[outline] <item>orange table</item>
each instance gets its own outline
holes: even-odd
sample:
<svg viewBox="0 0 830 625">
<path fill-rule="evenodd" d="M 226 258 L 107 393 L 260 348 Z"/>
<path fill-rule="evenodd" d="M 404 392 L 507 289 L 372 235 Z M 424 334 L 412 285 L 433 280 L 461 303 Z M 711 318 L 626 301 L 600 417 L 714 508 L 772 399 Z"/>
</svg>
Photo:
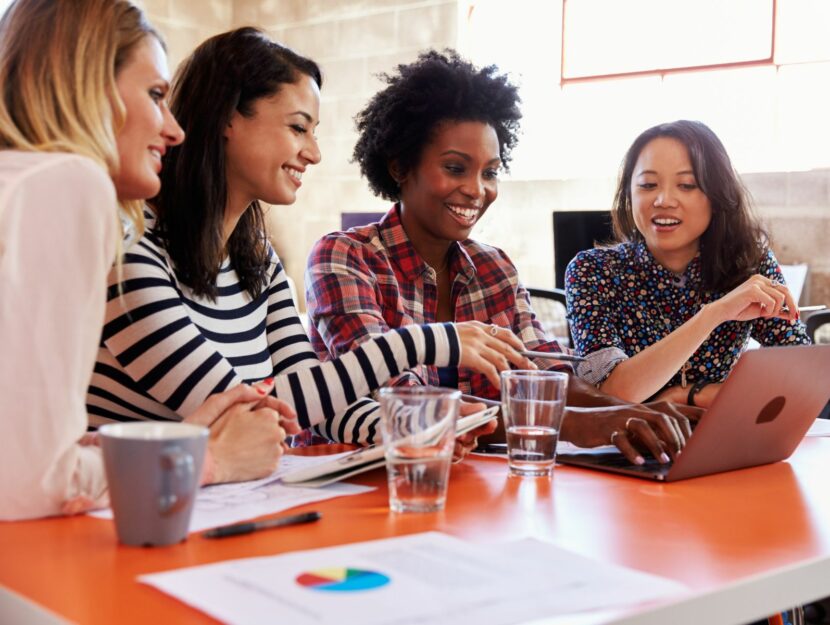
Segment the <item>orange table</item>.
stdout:
<svg viewBox="0 0 830 625">
<path fill-rule="evenodd" d="M 168 548 L 131 548 L 117 545 L 111 523 L 86 517 L 0 524 L 0 584 L 70 620 L 82 623 L 209 623 L 213 620 L 134 579 L 140 574 L 235 558 L 266 555 L 432 530 L 442 531 L 471 541 L 536 537 L 573 551 L 681 581 L 692 589 L 689 597 L 667 605 L 643 606 L 545 621 L 554 624 L 635 623 L 644 625 L 693 623 L 730 624 L 745 622 L 830 593 L 830 438 L 807 438 L 788 462 L 666 485 L 560 466 L 556 467 L 554 480 L 509 478 L 503 458 L 474 458 L 454 467 L 446 512 L 426 515 L 393 515 L 386 506 L 385 476 L 380 470 L 362 477 L 359 482 L 380 487 L 372 493 L 320 502 L 299 509 L 320 509 L 325 517 L 317 523 L 211 542 L 194 534 L 186 543 Z"/>
</svg>

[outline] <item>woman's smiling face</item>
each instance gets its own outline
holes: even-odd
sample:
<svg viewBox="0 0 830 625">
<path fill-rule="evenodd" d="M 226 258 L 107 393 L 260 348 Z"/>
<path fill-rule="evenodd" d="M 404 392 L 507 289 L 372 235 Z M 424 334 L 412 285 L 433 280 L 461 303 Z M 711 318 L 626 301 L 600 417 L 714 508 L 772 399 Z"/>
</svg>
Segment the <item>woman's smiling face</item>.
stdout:
<svg viewBox="0 0 830 625">
<path fill-rule="evenodd" d="M 498 176 L 500 165 L 500 146 L 494 128 L 486 123 L 469 121 L 443 121 L 435 129 L 431 139 L 424 148 L 419 161 L 413 170 L 399 176 L 402 220 L 410 238 L 449 241 L 463 241 L 469 237 L 474 226 L 498 195 Z"/>
<path fill-rule="evenodd" d="M 640 153 L 633 171 L 630 191 L 633 216 L 637 229 L 642 235 L 649 250 L 662 265 L 674 271 L 682 271 L 698 252 L 700 238 L 711 223 L 712 210 L 710 202 L 697 183 L 688 150 L 682 142 L 670 137 L 658 137 L 646 144 Z"/>
</svg>

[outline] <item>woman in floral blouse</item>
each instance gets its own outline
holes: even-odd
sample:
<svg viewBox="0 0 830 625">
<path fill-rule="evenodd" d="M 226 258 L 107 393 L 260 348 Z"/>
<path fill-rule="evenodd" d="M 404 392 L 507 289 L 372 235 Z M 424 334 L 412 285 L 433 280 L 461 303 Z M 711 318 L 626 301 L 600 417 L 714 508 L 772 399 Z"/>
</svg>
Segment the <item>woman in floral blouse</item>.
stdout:
<svg viewBox="0 0 830 625">
<path fill-rule="evenodd" d="M 751 211 L 747 195 L 719 138 L 701 122 L 682 120 L 649 128 L 634 141 L 624 159 L 612 210 L 616 245 L 582 252 L 570 263 L 566 276 L 568 314 L 577 351 L 587 357 L 577 372 L 604 392 L 633 402 L 652 397 L 707 407 L 751 338 L 765 346 L 810 343 L 763 229 Z"/>
</svg>

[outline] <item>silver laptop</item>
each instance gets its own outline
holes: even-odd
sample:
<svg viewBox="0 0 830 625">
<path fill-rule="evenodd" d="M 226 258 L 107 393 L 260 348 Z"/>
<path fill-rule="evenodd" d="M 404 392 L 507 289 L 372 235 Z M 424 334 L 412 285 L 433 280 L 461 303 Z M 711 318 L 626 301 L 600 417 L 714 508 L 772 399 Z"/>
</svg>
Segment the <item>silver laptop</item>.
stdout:
<svg viewBox="0 0 830 625">
<path fill-rule="evenodd" d="M 613 472 L 660 481 L 673 481 L 776 462 L 785 459 L 791 455 L 830 398 L 830 345 L 817 346 L 769 347 L 749 351 L 743 354 L 717 395 L 714 403 L 699 421 L 681 454 L 672 464 L 663 465 L 650 457 L 642 467 L 629 462 L 618 452 L 603 448 L 576 453 L 557 454 L 557 461 L 566 464 Z"/>
</svg>

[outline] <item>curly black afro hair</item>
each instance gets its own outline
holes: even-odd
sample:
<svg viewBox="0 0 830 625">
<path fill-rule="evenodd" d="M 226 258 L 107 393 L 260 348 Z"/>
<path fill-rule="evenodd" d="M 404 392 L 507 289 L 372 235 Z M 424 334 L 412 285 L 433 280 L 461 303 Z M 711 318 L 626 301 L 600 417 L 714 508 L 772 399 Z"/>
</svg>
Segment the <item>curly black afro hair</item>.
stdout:
<svg viewBox="0 0 830 625">
<path fill-rule="evenodd" d="M 396 73 L 380 75 L 388 86 L 374 96 L 355 119 L 359 135 L 353 154 L 353 160 L 358 163 L 373 192 L 377 195 L 393 201 L 398 199 L 400 188 L 389 172 L 389 164 L 394 161 L 403 174 L 417 166 L 423 149 L 440 123 L 444 121 L 479 121 L 494 127 L 499 143 L 502 166 L 507 169 L 511 150 L 517 144 L 520 117 L 518 89 L 493 65 L 478 69 L 451 49 L 441 53 L 433 50 L 420 54 L 416 62 L 398 65 Z"/>
</svg>

